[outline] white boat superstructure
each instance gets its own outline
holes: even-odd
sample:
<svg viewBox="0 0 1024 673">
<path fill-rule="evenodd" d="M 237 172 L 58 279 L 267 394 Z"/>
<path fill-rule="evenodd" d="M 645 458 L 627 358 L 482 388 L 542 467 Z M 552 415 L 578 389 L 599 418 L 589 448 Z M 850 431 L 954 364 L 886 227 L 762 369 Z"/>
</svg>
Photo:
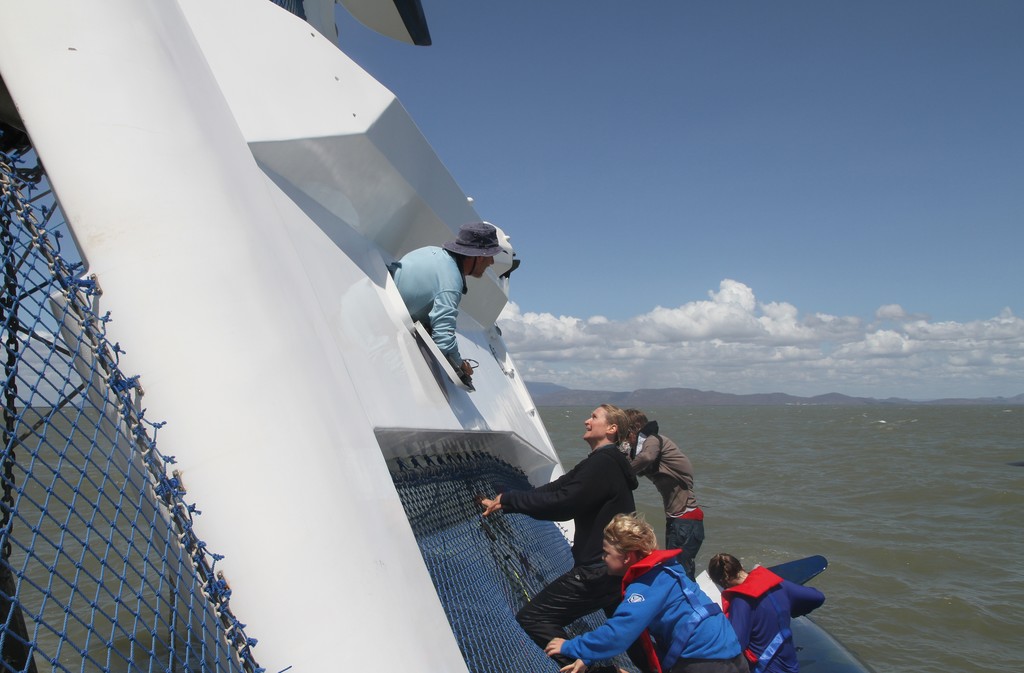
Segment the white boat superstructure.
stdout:
<svg viewBox="0 0 1024 673">
<path fill-rule="evenodd" d="M 393 95 L 305 22 L 265 0 L 42 0 L 0 4 L 0 76 L 42 162 L 87 268 L 100 289 L 94 310 L 114 317 L 106 328 L 111 342 L 125 345 L 118 364 L 139 375 L 144 407 L 169 422 L 159 430 L 160 449 L 177 458 L 176 474 L 203 513 L 195 528 L 225 559 L 217 566 L 231 590 L 231 609 L 259 641 L 255 657 L 266 670 L 323 671 L 389 666 L 438 672 L 468 670 L 393 482 L 389 461 L 470 446 L 499 455 L 540 484 L 561 473 L 561 466 L 494 322 L 506 299 L 511 251 L 481 280 L 472 280 L 459 317 L 458 336 L 462 354 L 479 362 L 472 394 L 446 382 L 420 348 L 385 265 L 411 249 L 450 240 L 460 224 L 481 219 Z"/>
</svg>

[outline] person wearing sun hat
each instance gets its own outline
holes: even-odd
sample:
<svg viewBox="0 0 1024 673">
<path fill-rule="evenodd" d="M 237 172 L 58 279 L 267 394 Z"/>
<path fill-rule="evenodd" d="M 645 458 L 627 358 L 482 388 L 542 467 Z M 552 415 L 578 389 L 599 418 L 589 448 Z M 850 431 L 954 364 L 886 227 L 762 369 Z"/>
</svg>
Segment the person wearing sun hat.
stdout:
<svg viewBox="0 0 1024 673">
<path fill-rule="evenodd" d="M 472 375 L 472 368 L 460 355 L 455 335 L 455 330 L 460 301 L 467 290 L 465 279 L 468 275 L 479 279 L 494 262 L 494 256 L 502 251 L 495 226 L 486 222 L 475 222 L 461 226 L 456 239 L 444 243 L 442 247 L 428 246 L 411 251 L 390 267 L 398 289 L 413 320 L 421 322 L 430 333 L 435 344 L 466 382 Z"/>
</svg>

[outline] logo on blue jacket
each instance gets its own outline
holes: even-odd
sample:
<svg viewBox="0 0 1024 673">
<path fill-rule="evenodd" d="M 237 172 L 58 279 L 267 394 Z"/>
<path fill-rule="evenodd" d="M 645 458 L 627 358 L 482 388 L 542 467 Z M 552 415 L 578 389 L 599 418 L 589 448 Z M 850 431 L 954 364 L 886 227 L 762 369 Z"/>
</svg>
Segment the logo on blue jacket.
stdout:
<svg viewBox="0 0 1024 673">
<path fill-rule="evenodd" d="M 638 593 L 633 593 L 627 597 L 626 602 L 631 603 L 637 603 L 642 602 L 645 600 L 644 596 Z"/>
</svg>

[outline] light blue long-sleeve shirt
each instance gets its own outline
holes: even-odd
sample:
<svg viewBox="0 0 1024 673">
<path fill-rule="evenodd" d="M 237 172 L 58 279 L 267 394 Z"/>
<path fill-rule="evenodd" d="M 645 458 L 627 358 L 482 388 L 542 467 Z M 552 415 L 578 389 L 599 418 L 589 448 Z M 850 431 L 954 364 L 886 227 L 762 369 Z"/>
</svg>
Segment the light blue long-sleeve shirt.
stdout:
<svg viewBox="0 0 1024 673">
<path fill-rule="evenodd" d="M 413 320 L 421 322 L 430 329 L 434 341 L 441 352 L 458 368 L 462 363 L 455 336 L 456 321 L 464 283 L 462 275 L 454 258 L 442 247 L 428 246 L 411 251 L 401 258 L 395 268 L 394 277 L 398 289 Z"/>
</svg>

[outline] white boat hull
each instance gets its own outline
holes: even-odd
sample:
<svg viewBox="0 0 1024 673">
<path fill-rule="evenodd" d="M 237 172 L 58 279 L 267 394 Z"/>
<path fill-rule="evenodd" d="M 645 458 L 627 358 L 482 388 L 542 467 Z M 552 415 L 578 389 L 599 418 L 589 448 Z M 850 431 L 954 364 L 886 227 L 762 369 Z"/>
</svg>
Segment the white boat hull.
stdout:
<svg viewBox="0 0 1024 673">
<path fill-rule="evenodd" d="M 461 352 L 480 362 L 473 395 L 438 382 L 419 349 L 384 264 L 412 248 L 449 239 L 460 224 L 480 218 L 392 95 L 304 22 L 261 0 L 115 0 L 84 2 L 43 0 L 0 5 L 0 71 L 42 161 L 88 267 L 103 290 L 97 311 L 111 313 L 110 340 L 125 344 L 122 367 L 140 374 L 146 408 L 169 423 L 159 432 L 162 450 L 176 456 L 185 487 L 204 512 L 196 528 L 226 558 L 219 566 L 232 590 L 231 607 L 259 642 L 256 658 L 267 670 L 342 670 L 375 667 L 384 656 L 392 667 L 436 671 L 466 670 L 385 462 L 410 450 L 417 432 L 468 434 L 481 431 L 540 484 L 562 469 L 494 324 L 507 288 L 493 274 L 473 284 L 458 325 Z M 340 634 L 356 646 L 334 647 Z M 386 654 L 369 645 L 386 641 Z"/>
</svg>

